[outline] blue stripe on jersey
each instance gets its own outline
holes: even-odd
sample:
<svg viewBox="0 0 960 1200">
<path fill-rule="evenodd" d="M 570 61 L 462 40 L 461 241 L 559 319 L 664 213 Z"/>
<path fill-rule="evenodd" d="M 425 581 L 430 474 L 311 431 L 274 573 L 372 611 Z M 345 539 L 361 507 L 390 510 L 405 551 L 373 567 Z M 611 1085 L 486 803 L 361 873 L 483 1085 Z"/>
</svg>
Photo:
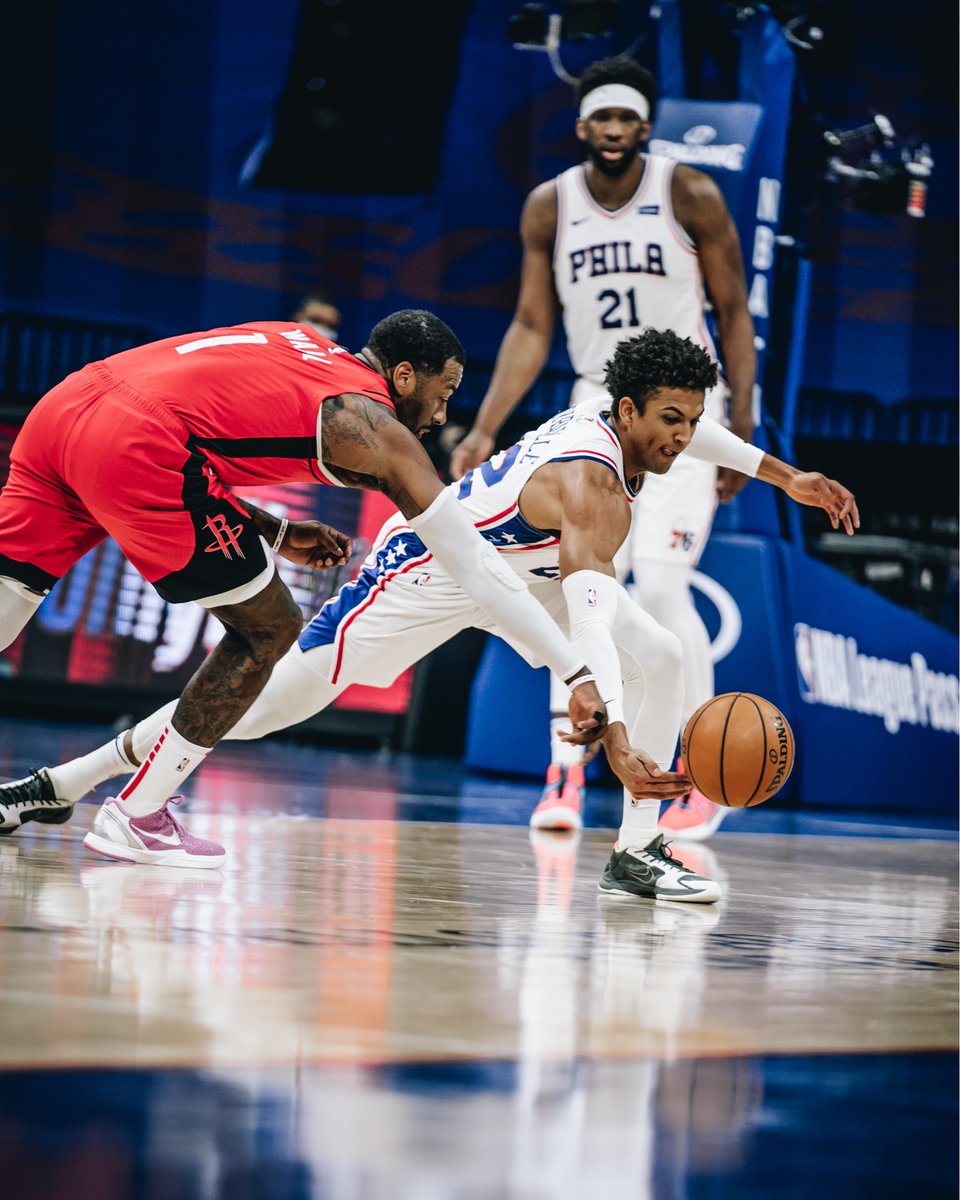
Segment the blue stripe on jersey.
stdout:
<svg viewBox="0 0 960 1200">
<path fill-rule="evenodd" d="M 421 540 L 409 530 L 400 530 L 389 538 L 377 552 L 373 563 L 365 562 L 358 575 L 327 601 L 304 629 L 297 640 L 302 651 L 334 643 L 339 627 L 350 614 L 368 599 L 372 592 L 383 587 L 388 577 L 394 575 L 409 562 L 429 554 Z"/>
<path fill-rule="evenodd" d="M 553 462 L 558 461 L 569 462 L 567 461 L 587 460 L 596 462 L 608 468 L 616 475 L 619 481 L 621 476 L 615 464 L 607 458 L 580 450 L 576 450 L 566 454 L 561 454 L 547 461 Z"/>
<path fill-rule="evenodd" d="M 477 529 L 483 538 L 498 548 L 507 549 L 518 546 L 548 545 L 557 541 L 556 535 L 531 526 L 515 508 L 503 521 Z"/>
</svg>

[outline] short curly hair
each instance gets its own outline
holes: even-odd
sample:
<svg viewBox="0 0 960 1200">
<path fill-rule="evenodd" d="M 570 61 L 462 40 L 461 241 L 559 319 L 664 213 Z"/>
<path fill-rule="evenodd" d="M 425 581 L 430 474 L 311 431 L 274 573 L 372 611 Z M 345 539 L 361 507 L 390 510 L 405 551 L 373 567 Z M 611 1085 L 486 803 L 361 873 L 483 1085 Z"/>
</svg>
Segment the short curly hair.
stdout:
<svg viewBox="0 0 960 1200">
<path fill-rule="evenodd" d="M 388 372 L 402 362 L 410 362 L 416 371 L 429 375 L 437 375 L 443 372 L 448 360 L 452 359 L 465 366 L 465 352 L 458 338 L 444 322 L 428 311 L 406 309 L 393 313 L 379 322 L 370 333 L 366 344 Z"/>
<path fill-rule="evenodd" d="M 718 383 L 718 366 L 702 346 L 669 330 L 661 330 L 647 327 L 638 335 L 620 341 L 606 365 L 604 379 L 607 390 L 615 401 L 628 395 L 642 413 L 648 397 L 662 388 L 676 388 L 707 391 Z"/>
<path fill-rule="evenodd" d="M 578 103 L 587 95 L 598 87 L 610 84 L 622 84 L 633 88 L 639 92 L 648 100 L 650 108 L 648 120 L 653 120 L 658 98 L 658 87 L 655 77 L 632 58 L 626 55 L 618 55 L 595 61 L 589 66 L 578 79 L 576 92 Z"/>
</svg>

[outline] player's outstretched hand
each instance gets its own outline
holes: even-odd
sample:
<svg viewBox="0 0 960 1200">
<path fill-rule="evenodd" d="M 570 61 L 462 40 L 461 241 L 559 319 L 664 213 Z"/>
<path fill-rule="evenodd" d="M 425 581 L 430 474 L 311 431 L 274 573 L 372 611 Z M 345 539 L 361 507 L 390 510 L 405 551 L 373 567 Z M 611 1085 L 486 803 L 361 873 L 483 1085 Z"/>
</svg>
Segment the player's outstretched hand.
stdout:
<svg viewBox="0 0 960 1200">
<path fill-rule="evenodd" d="M 676 799 L 690 791 L 692 786 L 691 781 L 684 774 L 661 770 L 653 759 L 642 749 L 630 747 L 624 739 L 605 739 L 605 748 L 611 769 L 634 799 L 655 799 L 663 801 Z"/>
<path fill-rule="evenodd" d="M 317 521 L 291 521 L 289 525 L 278 553 L 288 560 L 315 568 L 339 567 L 346 564 L 352 554 L 352 542 L 350 537 L 329 526 Z"/>
<path fill-rule="evenodd" d="M 568 710 L 573 729 L 559 733 L 561 739 L 574 745 L 584 745 L 595 741 L 603 735 L 607 727 L 607 716 L 606 707 L 593 680 L 587 680 L 581 684 L 574 683 L 571 691 Z"/>
<path fill-rule="evenodd" d="M 449 470 L 452 480 L 459 480 L 472 468 L 489 458 L 494 449 L 494 439 L 475 430 L 471 430 L 463 439 L 452 453 Z"/>
<path fill-rule="evenodd" d="M 786 489 L 788 495 L 798 503 L 823 509 L 827 514 L 834 530 L 842 524 L 847 534 L 851 536 L 860 525 L 859 513 L 854 495 L 841 484 L 817 472 L 802 472 L 794 477 Z"/>
</svg>

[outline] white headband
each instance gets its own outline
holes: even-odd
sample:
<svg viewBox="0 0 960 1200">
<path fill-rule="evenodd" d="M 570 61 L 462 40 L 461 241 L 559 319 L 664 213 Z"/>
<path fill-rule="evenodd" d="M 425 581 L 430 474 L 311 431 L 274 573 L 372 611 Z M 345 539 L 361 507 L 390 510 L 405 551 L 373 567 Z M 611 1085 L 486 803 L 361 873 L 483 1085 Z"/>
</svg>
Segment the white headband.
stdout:
<svg viewBox="0 0 960 1200">
<path fill-rule="evenodd" d="M 605 108 L 624 108 L 636 112 L 644 122 L 648 119 L 650 108 L 648 100 L 636 89 L 622 84 L 608 84 L 599 87 L 589 92 L 582 100 L 579 112 L 579 119 L 587 119 L 594 113 Z"/>
</svg>

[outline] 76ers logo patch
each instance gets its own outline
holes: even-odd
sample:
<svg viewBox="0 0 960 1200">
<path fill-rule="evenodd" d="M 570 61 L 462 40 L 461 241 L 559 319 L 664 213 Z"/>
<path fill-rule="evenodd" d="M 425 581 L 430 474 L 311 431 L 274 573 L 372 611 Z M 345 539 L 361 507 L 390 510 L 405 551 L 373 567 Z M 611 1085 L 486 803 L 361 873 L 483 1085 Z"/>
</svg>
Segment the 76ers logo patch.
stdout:
<svg viewBox="0 0 960 1200">
<path fill-rule="evenodd" d="M 245 558 L 238 540 L 243 528 L 242 523 L 231 527 L 226 516 L 219 514 L 206 518 L 205 527 L 213 534 L 214 541 L 205 547 L 205 553 L 220 552 L 228 559 L 232 559 L 234 554 L 241 559 Z"/>
</svg>

